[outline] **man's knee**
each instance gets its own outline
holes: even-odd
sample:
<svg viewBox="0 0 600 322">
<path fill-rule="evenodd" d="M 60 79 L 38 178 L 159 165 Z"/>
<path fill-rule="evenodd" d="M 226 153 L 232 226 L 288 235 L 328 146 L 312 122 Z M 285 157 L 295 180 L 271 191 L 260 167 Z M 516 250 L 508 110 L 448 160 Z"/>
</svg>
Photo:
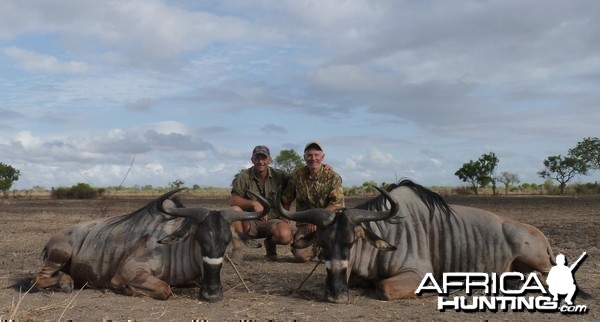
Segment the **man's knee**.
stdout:
<svg viewBox="0 0 600 322">
<path fill-rule="evenodd" d="M 290 225 L 284 222 L 279 222 L 274 228 L 273 236 L 272 238 L 275 243 L 282 245 L 287 245 L 291 243 L 293 238 L 292 230 L 291 229 Z"/>
<path fill-rule="evenodd" d="M 235 221 L 231 223 L 230 226 L 233 230 L 234 231 L 239 232 L 243 232 L 243 228 L 242 223 L 241 221 Z"/>
</svg>

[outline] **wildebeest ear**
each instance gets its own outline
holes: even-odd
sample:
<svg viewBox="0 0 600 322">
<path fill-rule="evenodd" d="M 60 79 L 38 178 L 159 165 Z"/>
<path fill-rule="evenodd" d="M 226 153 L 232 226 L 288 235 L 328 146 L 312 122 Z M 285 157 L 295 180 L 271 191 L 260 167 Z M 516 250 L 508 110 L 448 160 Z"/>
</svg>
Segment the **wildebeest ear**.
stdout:
<svg viewBox="0 0 600 322">
<path fill-rule="evenodd" d="M 169 235 L 171 236 L 167 236 L 159 240 L 158 241 L 159 244 L 162 244 L 169 245 L 178 243 L 183 240 L 185 236 Z"/>
<path fill-rule="evenodd" d="M 316 231 L 312 232 L 299 236 L 291 245 L 293 248 L 298 249 L 306 248 L 314 244 L 314 243 L 316 236 Z"/>
<path fill-rule="evenodd" d="M 162 239 L 158 240 L 158 243 L 168 245 L 175 244 L 180 242 L 186 238 L 189 232 L 188 226 L 185 226 L 180 228 L 172 234 L 162 238 Z"/>
<path fill-rule="evenodd" d="M 359 225 L 356 225 L 355 230 L 356 236 L 365 240 L 371 244 L 374 247 L 380 250 L 393 251 L 397 249 L 397 248 L 381 238 L 374 233 L 370 229 L 366 229 Z"/>
</svg>

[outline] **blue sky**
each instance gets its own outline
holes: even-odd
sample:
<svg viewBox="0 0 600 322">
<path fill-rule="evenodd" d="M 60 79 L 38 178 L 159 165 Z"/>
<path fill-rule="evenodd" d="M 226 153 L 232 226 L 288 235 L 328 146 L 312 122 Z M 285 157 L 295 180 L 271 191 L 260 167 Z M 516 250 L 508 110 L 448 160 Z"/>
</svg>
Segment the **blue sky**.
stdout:
<svg viewBox="0 0 600 322">
<path fill-rule="evenodd" d="M 119 185 L 130 168 L 124 184 L 164 186 L 179 178 L 189 185 L 228 187 L 235 172 L 250 165 L 250 152 L 255 145 L 267 144 L 275 157 L 283 148 L 301 152 L 306 141 L 319 140 L 325 148 L 326 160 L 343 178 L 345 187 L 368 181 L 391 182 L 406 177 L 425 185 L 462 185 L 454 171 L 485 153 L 494 152 L 500 160 L 497 170 L 518 173 L 521 182 L 544 182 L 537 175 L 546 157 L 565 153 L 584 138 L 600 136 L 600 1 L 504 0 L 476 1 L 201 1 L 181 0 L 91 1 L 71 0 L 41 1 L 4 0 L 0 6 L 0 161 L 21 170 L 21 179 L 12 187 L 23 190 L 38 185 L 48 188 L 86 182 L 98 186 Z M 597 180 L 597 173 L 576 179 L 583 182 Z"/>
</svg>

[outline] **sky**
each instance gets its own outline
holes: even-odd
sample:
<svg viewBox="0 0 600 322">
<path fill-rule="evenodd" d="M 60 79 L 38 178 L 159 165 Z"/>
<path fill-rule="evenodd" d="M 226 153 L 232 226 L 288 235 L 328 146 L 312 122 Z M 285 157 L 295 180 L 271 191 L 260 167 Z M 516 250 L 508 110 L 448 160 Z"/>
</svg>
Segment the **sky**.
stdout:
<svg viewBox="0 0 600 322">
<path fill-rule="evenodd" d="M 595 0 L 557 1 L 550 0 L 394 1 L 338 0 L 251 1 L 69 0 L 4 0 L 0 2 L 0 161 L 19 170 L 21 174 L 13 189 L 67 187 L 83 182 L 99 187 L 124 185 L 165 187 L 175 180 L 183 180 L 186 186 L 229 187 L 234 174 L 249 166 L 254 145 L 268 145 L 274 159 L 283 149 L 292 149 L 301 155 L 306 143 L 315 139 L 323 145 L 326 162 L 340 174 L 346 188 L 369 181 L 390 183 L 406 177 L 426 186 L 466 186 L 454 173 L 464 164 L 492 151 L 500 160 L 496 171 L 516 173 L 522 183 L 542 183 L 537 173 L 544 169 L 543 162 L 548 156 L 563 155 L 586 137 L 600 137 L 600 2 Z M 598 173 L 576 178 L 580 182 L 598 181 Z"/>
</svg>

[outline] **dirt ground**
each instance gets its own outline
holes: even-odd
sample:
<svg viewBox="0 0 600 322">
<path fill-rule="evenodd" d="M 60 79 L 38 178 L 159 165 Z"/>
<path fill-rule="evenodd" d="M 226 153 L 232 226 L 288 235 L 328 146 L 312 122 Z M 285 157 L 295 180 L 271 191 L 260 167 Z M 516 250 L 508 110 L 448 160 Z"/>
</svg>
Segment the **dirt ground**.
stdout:
<svg viewBox="0 0 600 322">
<path fill-rule="evenodd" d="M 579 267 L 575 275 L 578 286 L 594 296 L 590 301 L 576 297 L 575 304 L 587 306 L 588 313 L 581 315 L 563 315 L 559 313 L 500 312 L 469 313 L 450 311 L 440 312 L 436 309 L 437 297 L 432 297 L 390 302 L 380 301 L 375 298 L 372 290 L 352 289 L 350 304 L 335 304 L 323 302 L 325 267 L 321 264 L 300 290 L 295 291 L 311 271 L 317 262 L 300 264 L 291 262 L 292 257 L 288 247 L 278 246 L 279 260 L 275 263 L 264 260 L 264 249 L 246 249 L 244 262 L 236 266 L 250 291 L 246 289 L 231 265 L 227 261 L 222 272 L 224 300 L 215 304 L 198 300 L 198 285 L 182 288 L 174 288 L 175 295 L 166 301 L 122 296 L 106 290 L 84 289 L 68 294 L 48 291 L 25 295 L 12 286 L 19 279 L 33 276 L 41 266 L 41 250 L 54 233 L 74 223 L 99 217 L 126 214 L 146 204 L 150 199 L 135 198 L 81 201 L 37 199 L 0 199 L 0 320 L 39 321 L 100 321 L 104 320 L 121 321 L 134 320 L 138 321 L 245 320 L 261 321 L 322 320 L 332 321 L 365 320 L 444 321 L 563 320 L 596 321 L 600 319 L 600 196 L 571 197 L 519 196 L 480 197 L 474 196 L 447 196 L 447 202 L 485 209 L 538 227 L 549 239 L 555 253 L 563 252 L 569 261 L 574 260 L 585 250 L 589 256 Z M 182 196 L 186 206 L 198 205 L 218 209 L 228 206 L 228 198 L 192 199 Z M 353 206 L 361 200 L 349 198 L 346 206 Z"/>
</svg>

